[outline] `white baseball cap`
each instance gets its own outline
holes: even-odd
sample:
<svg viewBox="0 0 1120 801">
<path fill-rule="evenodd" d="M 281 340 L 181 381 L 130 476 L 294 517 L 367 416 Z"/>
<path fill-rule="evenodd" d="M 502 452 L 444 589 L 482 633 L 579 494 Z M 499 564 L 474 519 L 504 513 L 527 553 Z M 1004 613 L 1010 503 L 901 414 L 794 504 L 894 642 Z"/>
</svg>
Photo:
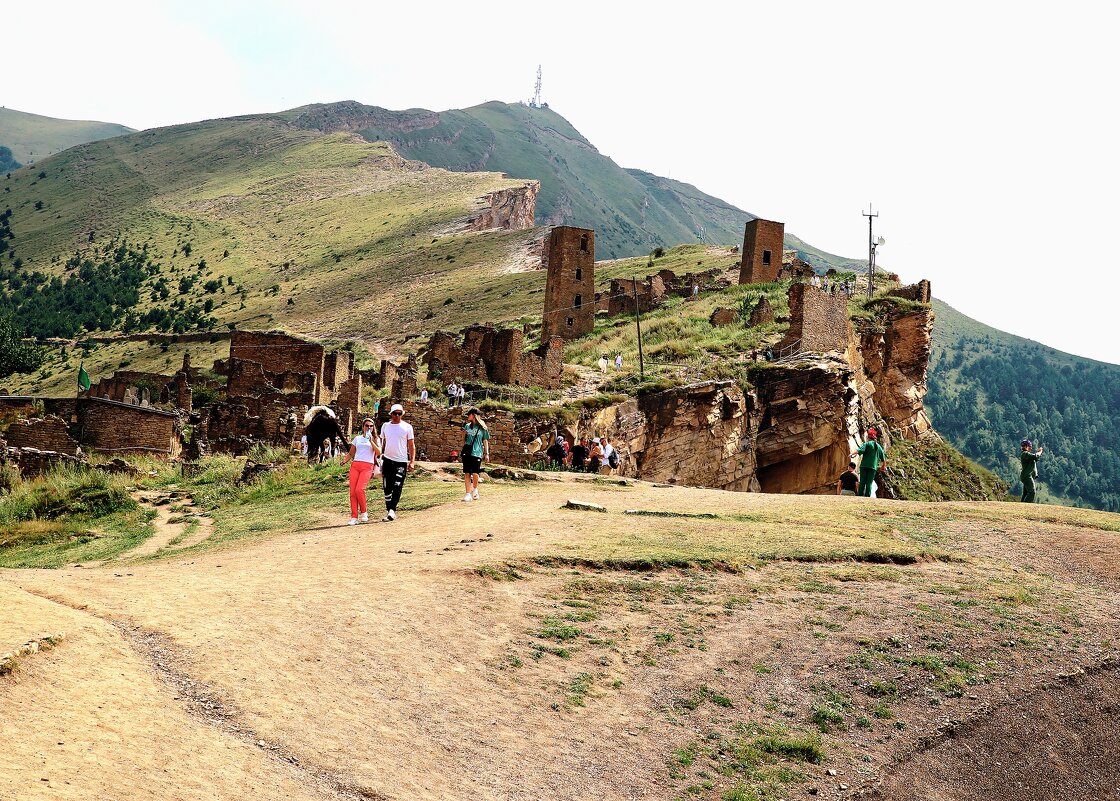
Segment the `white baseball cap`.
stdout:
<svg viewBox="0 0 1120 801">
<path fill-rule="evenodd" d="M 390 414 L 399 411 L 403 413 L 404 408 L 401 404 L 397 403 L 398 404 L 393 404 L 390 410 Z"/>
</svg>

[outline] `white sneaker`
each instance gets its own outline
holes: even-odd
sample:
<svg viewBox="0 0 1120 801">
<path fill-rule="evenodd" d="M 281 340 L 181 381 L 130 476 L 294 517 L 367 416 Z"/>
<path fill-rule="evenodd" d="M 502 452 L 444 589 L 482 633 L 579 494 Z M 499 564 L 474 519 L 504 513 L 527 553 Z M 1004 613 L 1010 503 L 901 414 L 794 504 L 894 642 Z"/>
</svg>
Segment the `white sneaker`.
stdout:
<svg viewBox="0 0 1120 801">
<path fill-rule="evenodd" d="M 369 523 L 368 512 L 364 512 L 360 514 L 359 523 Z"/>
<path fill-rule="evenodd" d="M 357 525 L 358 523 L 358 518 L 351 518 L 348 523 L 348 525 L 353 526 Z"/>
<path fill-rule="evenodd" d="M 396 515 L 394 511 L 390 510 L 386 514 L 382 519 L 382 522 L 390 522 L 396 519 Z"/>
<path fill-rule="evenodd" d="M 479 498 L 478 489 L 473 489 L 471 495 L 474 500 L 478 500 Z"/>
<path fill-rule="evenodd" d="M 465 502 L 470 502 L 475 499 L 473 498 L 471 493 L 466 493 L 468 494 L 465 494 L 462 500 Z"/>
</svg>

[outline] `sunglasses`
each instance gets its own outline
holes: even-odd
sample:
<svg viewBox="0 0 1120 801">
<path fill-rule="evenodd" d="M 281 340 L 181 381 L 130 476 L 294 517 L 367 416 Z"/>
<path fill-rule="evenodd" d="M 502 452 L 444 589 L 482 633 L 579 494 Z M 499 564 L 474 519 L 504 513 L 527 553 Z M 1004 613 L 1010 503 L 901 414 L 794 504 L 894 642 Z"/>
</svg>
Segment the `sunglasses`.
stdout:
<svg viewBox="0 0 1120 801">
<path fill-rule="evenodd" d="M 398 416 L 403 415 L 403 412 L 399 411 L 393 411 L 395 412 L 391 412 L 391 416 Z"/>
</svg>

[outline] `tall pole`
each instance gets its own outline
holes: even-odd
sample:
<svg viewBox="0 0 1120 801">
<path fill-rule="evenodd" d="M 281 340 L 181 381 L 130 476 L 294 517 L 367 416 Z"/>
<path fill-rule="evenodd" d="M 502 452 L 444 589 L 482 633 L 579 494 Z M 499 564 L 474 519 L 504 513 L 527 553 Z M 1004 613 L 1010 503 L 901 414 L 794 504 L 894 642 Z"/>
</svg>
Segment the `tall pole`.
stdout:
<svg viewBox="0 0 1120 801">
<path fill-rule="evenodd" d="M 640 307 L 637 289 L 637 281 L 635 275 L 632 279 L 633 294 L 635 303 L 635 312 L 640 368 L 640 376 L 644 381 L 644 358 L 640 325 Z"/>
<path fill-rule="evenodd" d="M 869 247 L 868 270 L 868 298 L 872 298 L 874 291 L 874 286 L 873 282 L 875 265 L 875 249 L 873 237 L 873 220 L 880 215 L 874 211 L 872 206 L 869 202 L 869 211 L 861 214 L 868 218 L 869 228 Z"/>
</svg>

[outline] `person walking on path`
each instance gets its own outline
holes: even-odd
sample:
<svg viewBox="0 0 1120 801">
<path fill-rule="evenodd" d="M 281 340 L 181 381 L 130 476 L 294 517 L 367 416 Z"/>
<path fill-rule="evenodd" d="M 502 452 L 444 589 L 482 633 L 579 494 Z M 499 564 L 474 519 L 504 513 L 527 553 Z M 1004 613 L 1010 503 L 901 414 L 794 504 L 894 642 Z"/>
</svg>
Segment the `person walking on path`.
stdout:
<svg viewBox="0 0 1120 801">
<path fill-rule="evenodd" d="M 614 366 L 616 371 L 621 371 L 623 364 L 623 356 L 621 352 L 617 352 L 614 361 Z"/>
<path fill-rule="evenodd" d="M 459 384 L 457 391 L 457 401 L 459 406 L 464 405 L 466 396 L 466 389 L 464 384 Z"/>
<path fill-rule="evenodd" d="M 601 373 L 605 374 L 608 369 L 609 363 L 605 354 L 603 354 L 598 361 L 598 366 L 601 372 Z"/>
<path fill-rule="evenodd" d="M 404 408 L 400 403 L 392 405 L 390 412 L 390 421 L 382 426 L 380 437 L 383 456 L 382 465 L 386 514 L 381 522 L 391 522 L 397 518 L 396 510 L 400 501 L 407 472 L 415 466 L 415 444 L 413 427 L 408 423 L 403 421 Z"/>
<path fill-rule="evenodd" d="M 882 447 L 877 441 L 877 431 L 872 427 L 867 434 L 867 440 L 849 457 L 854 460 L 857 455 L 861 456 L 859 466 L 859 483 L 858 494 L 863 497 L 871 497 L 871 487 L 876 474 L 885 461 L 885 453 Z"/>
<path fill-rule="evenodd" d="M 448 407 L 449 409 L 454 406 L 458 393 L 458 387 L 453 380 L 446 388 L 446 392 L 448 400 Z"/>
<path fill-rule="evenodd" d="M 1032 442 L 1028 439 L 1023 439 L 1021 443 L 1021 467 L 1020 478 L 1023 485 L 1023 493 L 1020 502 L 1035 503 L 1035 478 L 1037 478 L 1037 463 L 1043 452 L 1043 447 L 1039 446 L 1037 452 L 1032 451 Z"/>
<path fill-rule="evenodd" d="M 858 478 L 855 471 L 856 467 L 855 461 L 849 463 L 848 469 L 839 476 L 836 487 L 836 495 L 856 496 L 858 487 Z"/>
<path fill-rule="evenodd" d="M 349 473 L 351 526 L 368 522 L 368 512 L 366 494 L 366 488 L 373 474 L 376 461 L 382 454 L 373 417 L 364 418 L 362 433 L 352 438 L 349 452 L 342 460 L 342 464 L 350 463 Z"/>
<path fill-rule="evenodd" d="M 421 403 L 427 403 L 428 401 L 429 395 L 428 388 L 421 389 L 420 398 Z"/>
<path fill-rule="evenodd" d="M 479 409 L 473 407 L 466 412 L 467 421 L 463 428 L 464 434 L 464 442 L 461 452 L 465 481 L 464 503 L 479 499 L 478 486 L 482 461 L 490 461 L 489 446 L 490 434 Z"/>
</svg>

